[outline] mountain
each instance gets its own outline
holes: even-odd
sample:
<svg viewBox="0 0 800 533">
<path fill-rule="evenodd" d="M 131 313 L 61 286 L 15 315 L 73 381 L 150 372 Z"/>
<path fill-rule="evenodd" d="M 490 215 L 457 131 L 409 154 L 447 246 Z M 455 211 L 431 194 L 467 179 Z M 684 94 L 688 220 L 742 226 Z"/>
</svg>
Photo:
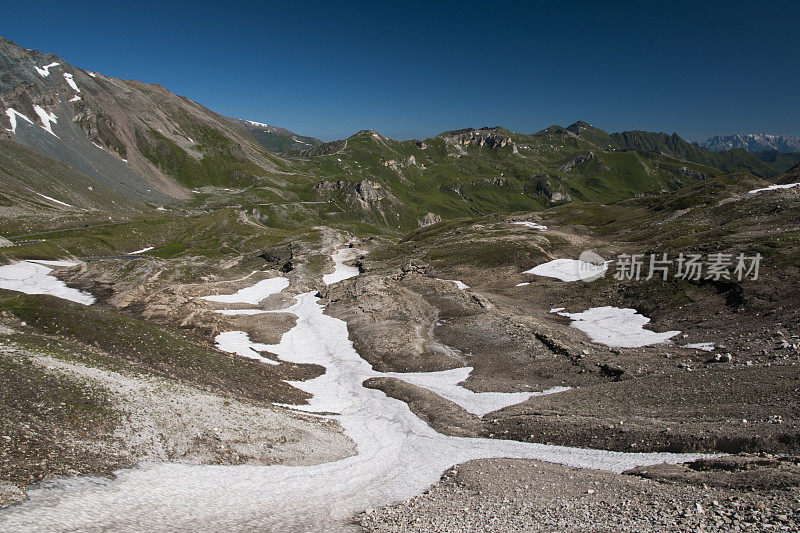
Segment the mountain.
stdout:
<svg viewBox="0 0 800 533">
<path fill-rule="evenodd" d="M 291 150 L 302 150 L 309 149 L 322 144 L 322 141 L 312 137 L 304 136 L 299 135 L 287 129 L 266 124 L 247 120 L 238 120 L 253 136 L 261 145 L 272 152 L 279 153 L 285 152 Z"/>
<path fill-rule="evenodd" d="M 191 198 L 188 188 L 209 185 L 253 184 L 267 173 L 286 170 L 286 163 L 267 150 L 241 122 L 215 113 L 197 103 L 174 94 L 159 85 L 118 79 L 74 67 L 58 56 L 24 48 L 6 39 L 0 38 L 0 104 L 7 127 L 0 129 L 0 138 L 24 145 L 71 167 L 96 182 L 112 188 L 131 200 L 162 204 Z"/>
<path fill-rule="evenodd" d="M 712 151 L 717 152 L 739 148 L 744 149 L 750 152 L 756 152 L 774 150 L 785 153 L 794 152 L 800 152 L 800 137 L 796 137 L 788 135 L 776 135 L 760 133 L 760 134 L 749 133 L 726 136 L 714 136 L 699 145 Z"/>
<path fill-rule="evenodd" d="M 798 164 L 774 180 L 779 184 L 787 184 L 800 183 L 800 164 Z"/>
<path fill-rule="evenodd" d="M 58 56 L 27 49 L 0 38 L 0 106 L 9 127 L 0 129 L 0 161 L 9 161 L 0 177 L 9 193 L 8 202 L 33 214 L 38 210 L 146 210 L 164 204 L 213 210 L 230 204 L 232 193 L 241 209 L 260 219 L 288 228 L 325 223 L 367 222 L 375 227 L 407 230 L 437 219 L 539 209 L 562 203 L 581 200 L 609 203 L 636 196 L 647 196 L 673 191 L 722 174 L 745 171 L 769 180 L 799 162 L 790 155 L 766 152 L 758 156 L 740 148 L 716 153 L 689 143 L 676 134 L 635 131 L 609 133 L 581 120 L 567 127 L 556 125 L 532 134 L 516 133 L 501 127 L 468 128 L 444 132 L 429 139 L 394 141 L 370 129 L 328 144 L 265 123 L 226 117 L 155 84 L 118 79 L 74 67 Z M 18 177 L 37 173 L 23 170 L 43 165 L 53 169 L 54 182 L 40 181 L 22 186 Z M 103 190 L 114 194 L 87 194 Z"/>
</svg>

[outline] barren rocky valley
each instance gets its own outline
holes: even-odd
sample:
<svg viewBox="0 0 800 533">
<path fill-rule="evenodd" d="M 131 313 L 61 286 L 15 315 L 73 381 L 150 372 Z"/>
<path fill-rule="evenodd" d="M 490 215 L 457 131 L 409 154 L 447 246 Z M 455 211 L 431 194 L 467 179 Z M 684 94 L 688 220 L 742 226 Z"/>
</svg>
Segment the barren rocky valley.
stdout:
<svg viewBox="0 0 800 533">
<path fill-rule="evenodd" d="M 428 139 L 396 141 L 370 129 L 329 143 L 266 124 L 223 116 L 160 86 L 106 76 L 0 38 L 0 100 L 6 121 L 0 139 L 0 530 L 9 531 L 790 531 L 800 530 L 800 153 L 729 150 L 712 151 L 673 135 L 636 131 L 609 133 L 582 121 L 526 134 L 497 127 L 448 131 Z"/>
</svg>

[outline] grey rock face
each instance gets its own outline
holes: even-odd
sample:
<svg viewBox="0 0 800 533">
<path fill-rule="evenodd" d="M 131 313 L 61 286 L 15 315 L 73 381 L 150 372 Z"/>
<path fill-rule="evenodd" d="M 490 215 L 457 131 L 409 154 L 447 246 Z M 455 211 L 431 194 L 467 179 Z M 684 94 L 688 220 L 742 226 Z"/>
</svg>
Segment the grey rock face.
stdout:
<svg viewBox="0 0 800 533">
<path fill-rule="evenodd" d="M 701 143 L 700 146 L 716 152 L 721 151 L 739 148 L 744 149 L 750 152 L 755 152 L 767 150 L 774 150 L 787 153 L 800 151 L 800 137 L 796 137 L 788 135 L 756 134 L 751 133 L 749 134 L 740 134 L 728 136 L 715 136 Z"/>
</svg>

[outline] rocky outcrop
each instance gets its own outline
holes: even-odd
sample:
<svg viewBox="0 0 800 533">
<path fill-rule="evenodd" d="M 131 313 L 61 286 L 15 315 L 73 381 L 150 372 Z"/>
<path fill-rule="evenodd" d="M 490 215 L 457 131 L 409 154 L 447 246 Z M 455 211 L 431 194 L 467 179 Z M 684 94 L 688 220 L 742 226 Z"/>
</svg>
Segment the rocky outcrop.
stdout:
<svg viewBox="0 0 800 533">
<path fill-rule="evenodd" d="M 442 138 L 448 143 L 458 145 L 464 147 L 469 146 L 473 146 L 493 148 L 500 148 L 513 145 L 513 140 L 506 130 L 499 128 L 482 128 L 480 129 L 470 129 L 442 134 Z"/>
<path fill-rule="evenodd" d="M 383 162 L 383 166 L 390 168 L 394 171 L 399 173 L 405 168 L 418 165 L 416 159 L 414 155 L 411 155 L 406 158 L 401 160 L 391 159 Z"/>
<path fill-rule="evenodd" d="M 573 158 L 559 168 L 560 170 L 567 171 L 573 170 L 576 166 L 582 165 L 595 158 L 597 156 L 591 151 L 585 154 L 581 154 Z"/>
<path fill-rule="evenodd" d="M 432 212 L 428 212 L 427 214 L 422 217 L 418 220 L 418 224 L 420 228 L 432 225 L 442 221 L 442 217 Z"/>
<path fill-rule="evenodd" d="M 698 171 L 689 168 L 685 166 L 681 166 L 676 169 L 679 173 L 687 177 L 700 180 L 706 179 L 706 176 L 702 173 Z"/>
<path fill-rule="evenodd" d="M 333 181 L 323 181 L 317 184 L 314 188 L 317 193 L 323 195 L 329 195 L 333 193 L 344 192 L 345 201 L 353 205 L 356 205 L 365 210 L 370 210 L 377 207 L 379 211 L 381 201 L 385 200 L 391 203 L 398 203 L 397 199 L 389 190 L 385 188 L 379 183 L 371 180 L 366 179 L 356 182 L 352 182 L 344 180 Z"/>
<path fill-rule="evenodd" d="M 524 191 L 527 192 L 531 191 L 535 194 L 546 196 L 551 202 L 573 201 L 571 197 L 563 188 L 560 184 L 553 186 L 549 175 L 541 174 L 534 178 L 535 182 L 533 187 L 525 186 Z"/>
</svg>

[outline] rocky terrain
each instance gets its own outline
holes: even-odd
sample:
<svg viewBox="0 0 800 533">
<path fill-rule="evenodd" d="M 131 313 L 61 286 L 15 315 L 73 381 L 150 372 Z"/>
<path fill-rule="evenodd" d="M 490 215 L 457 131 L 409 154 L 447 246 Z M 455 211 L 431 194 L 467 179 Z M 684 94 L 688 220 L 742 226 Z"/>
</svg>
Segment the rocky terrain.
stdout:
<svg viewBox="0 0 800 533">
<path fill-rule="evenodd" d="M 614 475 L 588 470 L 566 469 L 543 463 L 502 460 L 487 460 L 466 463 L 448 471 L 439 483 L 424 494 L 397 507 L 372 511 L 359 516 L 358 523 L 368 531 L 615 531 L 635 532 L 680 531 L 793 531 L 800 527 L 797 484 L 790 491 L 774 483 L 766 493 L 754 493 L 739 486 L 693 485 L 680 478 L 667 483 L 643 478 L 636 472 Z M 785 468 L 796 476 L 798 468 L 794 465 Z"/>
</svg>

